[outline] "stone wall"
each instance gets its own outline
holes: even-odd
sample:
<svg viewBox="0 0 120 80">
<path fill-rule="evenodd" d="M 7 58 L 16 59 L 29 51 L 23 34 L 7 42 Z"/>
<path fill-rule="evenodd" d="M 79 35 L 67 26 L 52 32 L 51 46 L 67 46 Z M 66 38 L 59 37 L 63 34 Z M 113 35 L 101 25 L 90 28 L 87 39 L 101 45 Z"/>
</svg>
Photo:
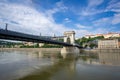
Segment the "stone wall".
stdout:
<svg viewBox="0 0 120 80">
<path fill-rule="evenodd" d="M 12 51 L 16 50 L 21 51 L 51 51 L 49 52 L 59 51 L 60 53 L 61 49 L 62 48 L 0 48 L 0 51 Z"/>
</svg>

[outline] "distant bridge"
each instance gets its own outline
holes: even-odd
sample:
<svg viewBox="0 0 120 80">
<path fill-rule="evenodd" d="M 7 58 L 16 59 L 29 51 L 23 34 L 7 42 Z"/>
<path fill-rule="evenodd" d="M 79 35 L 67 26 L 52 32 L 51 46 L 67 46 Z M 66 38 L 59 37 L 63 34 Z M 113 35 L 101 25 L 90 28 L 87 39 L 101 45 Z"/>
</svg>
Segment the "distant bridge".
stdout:
<svg viewBox="0 0 120 80">
<path fill-rule="evenodd" d="M 42 43 L 54 44 L 66 46 L 73 46 L 81 48 L 83 48 L 79 46 L 79 45 L 67 43 L 55 40 L 53 40 L 49 37 L 41 36 L 32 35 L 18 32 L 14 31 L 11 31 L 6 29 L 4 30 L 5 29 L 0 29 L 0 39 L 14 40 L 23 41 L 31 42 Z"/>
</svg>

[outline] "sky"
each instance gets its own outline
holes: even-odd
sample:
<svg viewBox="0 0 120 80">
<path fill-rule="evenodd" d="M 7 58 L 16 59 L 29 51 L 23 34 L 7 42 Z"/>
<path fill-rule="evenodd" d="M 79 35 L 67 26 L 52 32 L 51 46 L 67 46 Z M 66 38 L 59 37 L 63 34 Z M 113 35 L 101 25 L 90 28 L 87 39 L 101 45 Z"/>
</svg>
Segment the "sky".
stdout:
<svg viewBox="0 0 120 80">
<path fill-rule="evenodd" d="M 0 0 L 0 28 L 5 28 L 5 23 L 8 23 L 8 29 L 11 30 L 25 33 L 30 34 L 38 35 L 40 34 L 44 36 L 53 36 L 54 34 L 57 36 L 62 36 L 65 31 L 75 31 L 76 33 L 76 37 L 79 37 L 77 38 L 90 34 L 96 34 L 112 32 L 116 32 L 120 33 L 120 0 Z"/>
</svg>

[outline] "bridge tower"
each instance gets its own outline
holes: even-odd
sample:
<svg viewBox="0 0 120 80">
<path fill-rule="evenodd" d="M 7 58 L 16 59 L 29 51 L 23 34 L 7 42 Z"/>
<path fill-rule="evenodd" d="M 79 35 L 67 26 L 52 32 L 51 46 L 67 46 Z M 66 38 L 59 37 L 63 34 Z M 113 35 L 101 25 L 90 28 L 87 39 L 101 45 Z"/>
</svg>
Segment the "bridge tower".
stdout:
<svg viewBox="0 0 120 80">
<path fill-rule="evenodd" d="M 65 38 L 64 36 L 64 42 L 72 44 L 76 43 L 75 42 L 75 32 L 73 31 L 68 31 L 64 32 L 64 34 Z"/>
<path fill-rule="evenodd" d="M 80 52 L 79 48 L 72 46 L 64 46 L 61 50 L 61 54 L 64 58 L 70 55 L 78 56 Z M 75 32 L 73 31 L 68 31 L 64 32 L 64 34 L 65 38 L 64 36 L 64 42 L 69 43 L 74 45 L 75 43 Z"/>
</svg>

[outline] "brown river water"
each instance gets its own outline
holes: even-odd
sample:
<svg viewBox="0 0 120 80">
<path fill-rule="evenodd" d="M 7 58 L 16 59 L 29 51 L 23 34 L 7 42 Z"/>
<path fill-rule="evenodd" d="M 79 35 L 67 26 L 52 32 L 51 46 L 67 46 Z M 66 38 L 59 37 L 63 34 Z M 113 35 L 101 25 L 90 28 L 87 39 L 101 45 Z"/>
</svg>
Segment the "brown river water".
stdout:
<svg viewBox="0 0 120 80">
<path fill-rule="evenodd" d="M 53 52 L 35 51 L 0 51 L 0 80 L 120 80 L 120 53 L 98 53 L 97 55 L 81 54 L 79 55 L 81 56 L 74 58 L 73 56 L 63 59 L 59 52 L 51 51 Z"/>
</svg>

